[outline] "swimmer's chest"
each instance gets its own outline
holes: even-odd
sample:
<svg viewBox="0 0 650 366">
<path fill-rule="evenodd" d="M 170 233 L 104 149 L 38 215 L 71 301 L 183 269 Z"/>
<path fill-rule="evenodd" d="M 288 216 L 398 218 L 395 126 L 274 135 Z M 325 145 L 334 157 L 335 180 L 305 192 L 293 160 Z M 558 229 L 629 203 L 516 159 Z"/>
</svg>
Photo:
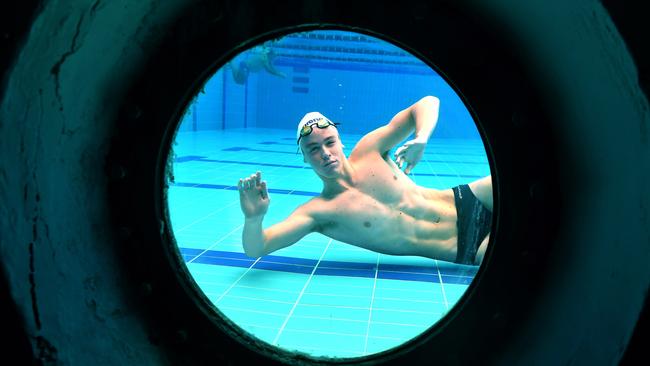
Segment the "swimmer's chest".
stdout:
<svg viewBox="0 0 650 366">
<path fill-rule="evenodd" d="M 384 204 L 364 193 L 357 191 L 348 191 L 323 205 L 317 218 L 319 225 L 319 232 L 340 241 L 378 251 L 387 244 L 396 245 L 402 242 L 403 231 L 409 224 L 412 219 L 407 215 Z"/>
<path fill-rule="evenodd" d="M 413 181 L 400 170 L 392 160 L 386 156 L 383 157 L 377 156 L 366 157 L 355 163 L 355 173 L 356 187 L 359 193 L 377 201 L 382 204 L 392 207 L 398 207 L 403 206 L 409 202 L 412 195 L 417 194 L 418 188 Z"/>
<path fill-rule="evenodd" d="M 321 228 L 326 230 L 331 234 L 339 234 L 343 235 L 351 230 L 359 234 L 371 235 L 378 238 L 382 236 L 393 235 L 395 231 L 407 225 L 412 225 L 412 221 L 420 217 L 425 210 L 418 195 L 417 186 L 405 176 L 399 177 L 399 171 L 395 172 L 383 161 L 378 161 L 375 165 L 366 164 L 355 167 L 357 176 L 354 188 L 349 189 L 330 200 L 323 202 L 320 212 Z"/>
</svg>

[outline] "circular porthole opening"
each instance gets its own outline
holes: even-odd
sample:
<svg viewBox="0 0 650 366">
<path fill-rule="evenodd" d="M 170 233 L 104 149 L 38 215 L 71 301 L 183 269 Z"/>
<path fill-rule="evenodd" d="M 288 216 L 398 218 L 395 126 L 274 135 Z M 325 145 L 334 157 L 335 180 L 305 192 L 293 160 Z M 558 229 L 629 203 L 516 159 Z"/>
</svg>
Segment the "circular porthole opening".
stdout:
<svg viewBox="0 0 650 366">
<path fill-rule="evenodd" d="M 315 357 L 352 358 L 376 354 L 402 345 L 433 327 L 459 300 L 474 279 L 487 247 L 492 223 L 491 174 L 486 149 L 473 117 L 461 97 L 438 72 L 410 53 L 386 41 L 364 34 L 339 30 L 317 30 L 290 34 L 255 45 L 239 53 L 211 75 L 188 105 L 174 135 L 167 172 L 167 217 L 186 270 L 213 307 L 249 334 L 270 345 Z M 243 242 L 250 241 L 258 224 L 274 241 L 269 250 L 247 250 Z M 248 193 L 259 198 L 252 211 L 241 202 Z M 357 172 L 353 181 L 347 180 L 340 173 L 348 166 Z M 375 159 L 367 158 L 378 145 L 390 147 Z M 402 136 L 396 127 L 413 129 Z M 325 158 L 337 161 L 318 165 Z"/>
</svg>

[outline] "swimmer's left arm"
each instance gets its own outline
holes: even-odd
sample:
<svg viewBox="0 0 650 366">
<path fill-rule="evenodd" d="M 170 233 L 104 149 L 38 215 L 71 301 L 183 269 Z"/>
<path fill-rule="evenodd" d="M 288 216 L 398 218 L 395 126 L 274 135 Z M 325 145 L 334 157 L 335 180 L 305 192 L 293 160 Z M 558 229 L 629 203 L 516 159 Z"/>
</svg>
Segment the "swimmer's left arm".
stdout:
<svg viewBox="0 0 650 366">
<path fill-rule="evenodd" d="M 435 128 L 438 120 L 439 108 L 440 103 L 439 99 L 433 96 L 426 96 L 407 108 L 396 114 L 388 124 L 373 131 L 368 134 L 357 144 L 357 148 L 361 151 L 366 150 L 378 150 L 381 155 L 385 154 L 399 143 L 407 138 L 415 131 L 415 137 L 406 143 L 396 151 L 396 160 L 401 169 L 402 163 L 407 161 L 408 165 L 405 172 L 408 173 L 420 159 L 430 136 Z"/>
<path fill-rule="evenodd" d="M 439 99 L 433 96 L 426 96 L 407 108 L 397 113 L 388 124 L 378 128 L 364 136 L 359 143 L 365 149 L 379 150 L 381 154 L 388 152 L 399 143 L 407 138 L 415 131 L 415 140 L 426 142 L 435 128 L 438 119 Z"/>
<path fill-rule="evenodd" d="M 395 160 L 400 169 L 402 168 L 404 163 L 407 163 L 404 173 L 409 174 L 422 157 L 430 136 L 437 123 L 439 107 L 439 99 L 429 96 L 422 99 L 410 108 L 410 117 L 415 125 L 415 137 L 396 150 L 395 155 Z"/>
<path fill-rule="evenodd" d="M 440 100 L 437 98 L 432 96 L 428 96 L 423 98 L 410 108 L 411 118 L 415 124 L 415 139 L 426 143 L 436 126 L 438 121 Z"/>
</svg>

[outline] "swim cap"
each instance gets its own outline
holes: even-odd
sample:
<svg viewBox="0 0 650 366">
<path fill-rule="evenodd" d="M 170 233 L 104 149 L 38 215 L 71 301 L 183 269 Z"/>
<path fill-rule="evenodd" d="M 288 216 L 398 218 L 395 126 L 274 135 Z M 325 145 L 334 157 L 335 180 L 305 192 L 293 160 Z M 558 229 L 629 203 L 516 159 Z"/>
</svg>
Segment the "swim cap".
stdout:
<svg viewBox="0 0 650 366">
<path fill-rule="evenodd" d="M 328 121 L 333 125 L 334 125 L 334 123 L 319 112 L 309 112 L 302 118 L 298 125 L 296 135 L 296 141 L 298 142 L 300 138 L 300 133 L 302 129 L 305 125 L 311 125 L 316 123 L 324 119 Z"/>
</svg>

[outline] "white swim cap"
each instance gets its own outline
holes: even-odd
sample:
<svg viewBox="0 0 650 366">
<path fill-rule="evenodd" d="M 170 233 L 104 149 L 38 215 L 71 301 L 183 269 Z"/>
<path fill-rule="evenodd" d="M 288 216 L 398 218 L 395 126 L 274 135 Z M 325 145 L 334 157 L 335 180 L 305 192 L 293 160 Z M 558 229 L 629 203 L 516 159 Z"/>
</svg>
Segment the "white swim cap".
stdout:
<svg viewBox="0 0 650 366">
<path fill-rule="evenodd" d="M 301 131 L 305 125 L 311 125 L 317 123 L 323 119 L 329 122 L 333 125 L 336 125 L 319 112 L 309 112 L 302 118 L 298 125 L 296 135 L 296 140 L 298 144 L 300 137 Z"/>
</svg>

